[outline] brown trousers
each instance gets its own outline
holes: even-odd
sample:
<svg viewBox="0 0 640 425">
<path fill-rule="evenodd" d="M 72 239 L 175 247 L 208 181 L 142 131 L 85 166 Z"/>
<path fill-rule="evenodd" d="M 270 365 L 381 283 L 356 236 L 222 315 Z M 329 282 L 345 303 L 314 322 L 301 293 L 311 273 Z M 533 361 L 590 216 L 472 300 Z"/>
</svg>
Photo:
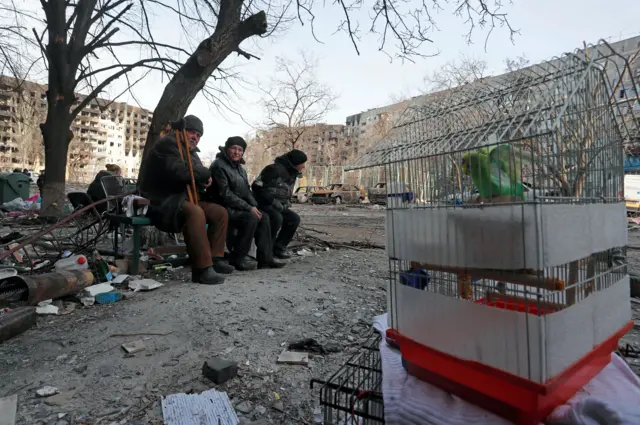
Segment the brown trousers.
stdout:
<svg viewBox="0 0 640 425">
<path fill-rule="evenodd" d="M 205 202 L 201 202 L 197 206 L 185 200 L 182 207 L 182 212 L 185 224 L 183 228 L 183 233 L 188 253 L 192 263 L 192 267 L 201 269 L 212 266 L 212 257 L 223 257 L 226 237 L 228 226 L 228 214 L 225 208 L 216 204 Z M 209 224 L 208 231 L 205 231 L 206 224 Z"/>
</svg>

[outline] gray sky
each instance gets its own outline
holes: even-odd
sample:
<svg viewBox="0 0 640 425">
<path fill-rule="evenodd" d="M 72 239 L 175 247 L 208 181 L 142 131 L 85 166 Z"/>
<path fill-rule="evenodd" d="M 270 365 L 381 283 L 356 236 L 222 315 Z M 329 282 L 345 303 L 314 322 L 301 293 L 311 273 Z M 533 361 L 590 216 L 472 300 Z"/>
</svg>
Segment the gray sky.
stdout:
<svg viewBox="0 0 640 425">
<path fill-rule="evenodd" d="M 271 40 L 247 41 L 241 46 L 246 50 L 261 57 L 261 61 L 239 58 L 234 54 L 222 66 L 236 65 L 250 83 L 268 85 L 276 55 L 294 58 L 301 48 L 315 55 L 319 62 L 318 77 L 340 95 L 335 108 L 327 115 L 326 123 L 344 123 L 346 116 L 389 103 L 392 95 L 417 95 L 424 86 L 423 78 L 447 62 L 465 55 L 487 61 L 492 74 L 503 72 L 505 58 L 524 54 L 533 63 L 548 59 L 581 46 L 583 41 L 594 43 L 603 38 L 613 41 L 639 35 L 640 0 L 513 0 L 513 5 L 504 0 L 504 11 L 508 13 L 512 26 L 520 31 L 512 45 L 507 30 L 498 28 L 493 33 L 484 52 L 485 33 L 477 32 L 473 45 L 467 45 L 464 36 L 468 28 L 459 18 L 452 16 L 448 9 L 436 16 L 440 31 L 433 34 L 434 45 L 426 47 L 426 53 L 441 52 L 437 57 L 416 60 L 415 64 L 394 60 L 391 64 L 387 55 L 378 52 L 377 35 L 364 38 L 359 45 L 361 56 L 357 55 L 345 33 L 334 33 L 342 11 L 334 6 L 328 6 L 316 14 L 316 34 L 323 44 L 316 42 L 311 35 L 309 26 L 294 25 L 287 33 Z M 198 96 L 188 111 L 201 117 L 206 125 L 200 148 L 205 152 L 212 152 L 230 136 L 243 135 L 251 130 L 250 126 L 238 117 L 230 113 L 222 114 L 207 103 L 203 96 Z M 235 98 L 232 106 L 241 113 L 249 124 L 260 125 L 264 116 L 259 106 L 260 93 L 250 85 L 238 87 L 239 97 Z M 137 98 L 143 107 L 153 110 L 162 92 L 163 84 L 158 78 L 151 78 L 134 89 Z M 181 37 L 177 30 L 168 30 L 167 37 Z M 127 95 L 120 100 L 135 103 Z M 362 25 L 367 21 L 363 14 Z"/>
</svg>

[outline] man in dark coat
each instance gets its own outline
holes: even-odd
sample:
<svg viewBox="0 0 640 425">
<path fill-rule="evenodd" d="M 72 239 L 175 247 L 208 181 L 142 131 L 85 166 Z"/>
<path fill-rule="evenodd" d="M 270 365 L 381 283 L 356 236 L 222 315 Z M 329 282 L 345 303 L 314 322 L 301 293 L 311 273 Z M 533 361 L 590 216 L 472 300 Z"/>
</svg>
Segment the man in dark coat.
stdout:
<svg viewBox="0 0 640 425">
<path fill-rule="evenodd" d="M 147 215 L 155 226 L 162 231 L 170 233 L 183 232 L 192 267 L 192 282 L 206 284 L 219 284 L 224 282 L 224 277 L 217 273 L 230 273 L 235 269 L 223 261 L 225 242 L 228 224 L 228 216 L 225 208 L 210 202 L 201 202 L 197 205 L 188 201 L 187 188 L 191 181 L 191 177 L 188 162 L 181 158 L 175 136 L 170 133 L 165 136 L 154 145 L 147 158 L 143 174 L 140 177 L 140 191 L 142 196 L 150 200 L 151 204 Z M 200 119 L 192 115 L 187 115 L 179 126 L 183 125 L 186 132 L 197 191 L 200 199 L 206 188 L 210 186 L 212 181 L 209 170 L 203 166 L 198 154 L 197 145 L 203 132 L 203 125 Z M 182 146 L 183 154 L 186 149 Z"/>
<path fill-rule="evenodd" d="M 237 136 L 229 138 L 220 150 L 210 168 L 214 182 L 208 192 L 211 198 L 228 209 L 231 230 L 227 245 L 230 251 L 231 263 L 237 270 L 252 270 L 258 267 L 266 267 L 277 268 L 282 267 L 286 264 L 273 259 L 273 250 L 271 244 L 269 217 L 262 214 L 257 207 L 257 203 L 251 192 L 246 172 L 242 165 L 244 164 L 243 155 L 247 145 L 242 137 Z M 257 256 L 257 264 L 248 255 L 251 246 L 251 242 L 255 237 Z M 234 237 L 233 231 L 238 232 Z"/>
<path fill-rule="evenodd" d="M 305 153 L 297 149 L 293 150 L 275 159 L 274 164 L 269 165 L 263 169 L 252 185 L 252 189 L 263 215 L 269 216 L 271 227 L 273 251 L 275 257 L 283 259 L 290 258 L 291 254 L 287 250 L 287 246 L 291 241 L 300 223 L 299 215 L 290 210 L 290 200 L 296 180 L 304 169 L 308 158 Z"/>
</svg>

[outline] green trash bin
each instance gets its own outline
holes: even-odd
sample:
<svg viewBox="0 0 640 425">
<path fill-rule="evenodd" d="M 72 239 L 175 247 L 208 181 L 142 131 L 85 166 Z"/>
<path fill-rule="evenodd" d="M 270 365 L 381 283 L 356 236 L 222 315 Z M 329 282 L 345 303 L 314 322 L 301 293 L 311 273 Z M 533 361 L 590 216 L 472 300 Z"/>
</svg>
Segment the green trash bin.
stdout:
<svg viewBox="0 0 640 425">
<path fill-rule="evenodd" d="M 0 173 L 0 204 L 2 204 L 13 200 L 19 197 L 25 200 L 29 198 L 31 178 L 23 173 Z"/>
</svg>

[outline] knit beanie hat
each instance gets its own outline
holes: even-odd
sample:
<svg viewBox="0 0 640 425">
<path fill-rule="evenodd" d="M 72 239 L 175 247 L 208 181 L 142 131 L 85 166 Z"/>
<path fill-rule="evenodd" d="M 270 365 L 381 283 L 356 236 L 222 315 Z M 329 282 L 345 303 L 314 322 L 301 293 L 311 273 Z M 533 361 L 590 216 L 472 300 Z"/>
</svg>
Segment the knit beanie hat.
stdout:
<svg viewBox="0 0 640 425">
<path fill-rule="evenodd" d="M 308 161 L 307 160 L 307 155 L 303 152 L 302 151 L 297 149 L 293 149 L 287 154 L 289 161 L 294 167 L 303 164 Z"/>
<path fill-rule="evenodd" d="M 199 132 L 202 136 L 203 132 L 203 124 L 201 120 L 197 117 L 193 115 L 188 115 L 184 117 L 185 129 L 186 130 L 193 130 Z"/>
<path fill-rule="evenodd" d="M 246 150 L 247 146 L 247 144 L 243 138 L 239 136 L 234 136 L 228 138 L 225 144 L 225 149 L 228 149 L 233 146 L 239 146 L 243 148 L 243 150 Z"/>
</svg>

